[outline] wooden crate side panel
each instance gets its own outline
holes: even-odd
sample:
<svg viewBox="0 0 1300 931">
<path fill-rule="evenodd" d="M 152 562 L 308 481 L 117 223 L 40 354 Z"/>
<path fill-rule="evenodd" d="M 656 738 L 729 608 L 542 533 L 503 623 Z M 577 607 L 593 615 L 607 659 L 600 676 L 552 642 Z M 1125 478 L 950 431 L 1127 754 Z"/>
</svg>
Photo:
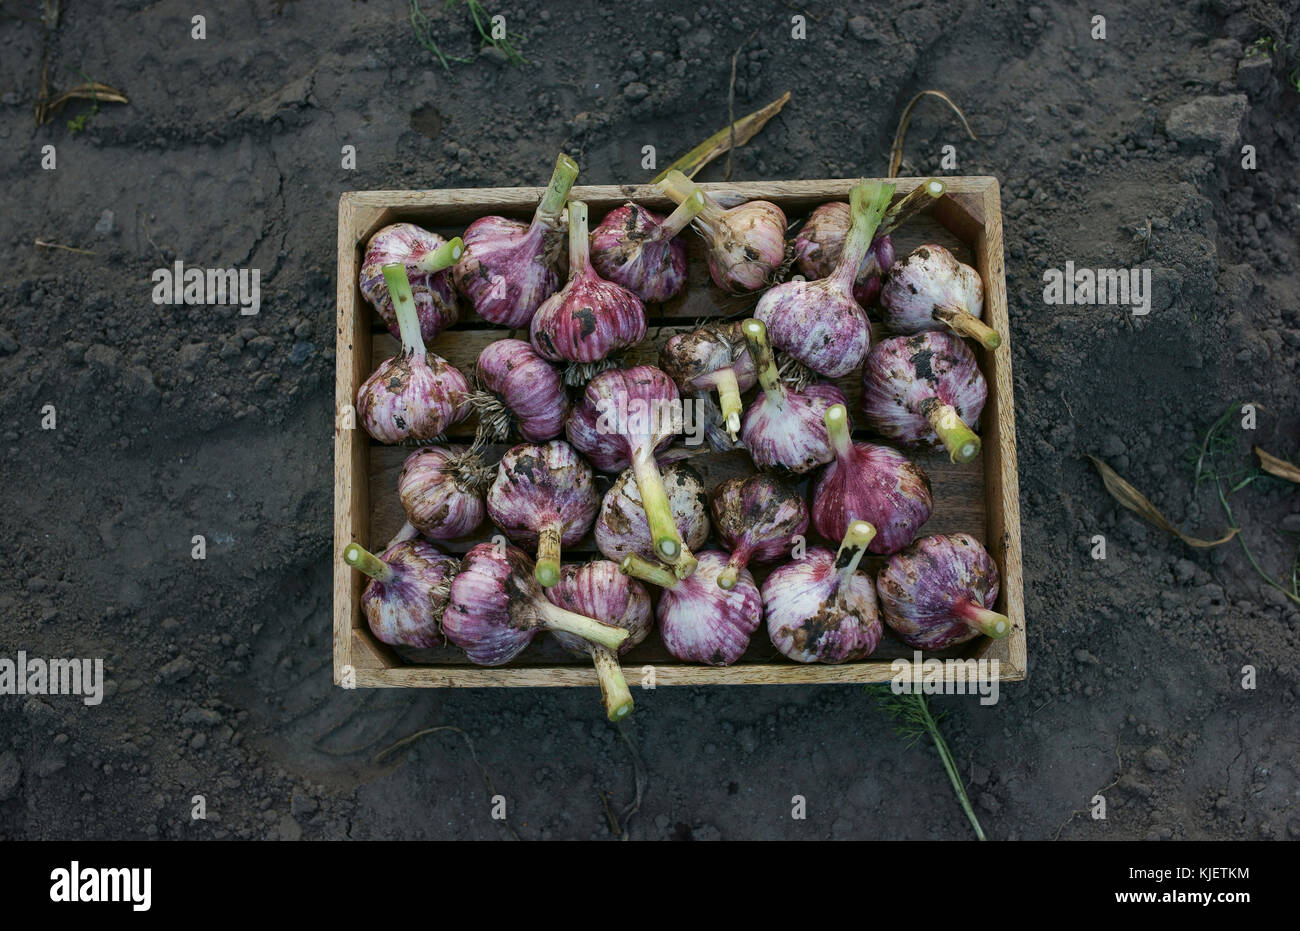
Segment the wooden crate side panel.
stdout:
<svg viewBox="0 0 1300 931">
<path fill-rule="evenodd" d="M 1015 675 L 1022 678 L 1026 667 L 1026 642 L 1017 465 L 1014 420 L 1014 403 L 1008 305 L 1006 292 L 1002 224 L 997 181 L 992 179 L 983 194 L 985 223 L 977 241 L 978 269 L 986 285 L 986 315 L 990 324 L 1002 337 L 1003 345 L 996 351 L 981 350 L 983 367 L 989 382 L 989 397 L 982 422 L 986 438 L 985 469 L 988 539 L 1002 572 L 999 608 L 1011 620 L 1012 632 L 1004 641 L 983 643 L 979 655 L 1008 664 Z"/>
</svg>

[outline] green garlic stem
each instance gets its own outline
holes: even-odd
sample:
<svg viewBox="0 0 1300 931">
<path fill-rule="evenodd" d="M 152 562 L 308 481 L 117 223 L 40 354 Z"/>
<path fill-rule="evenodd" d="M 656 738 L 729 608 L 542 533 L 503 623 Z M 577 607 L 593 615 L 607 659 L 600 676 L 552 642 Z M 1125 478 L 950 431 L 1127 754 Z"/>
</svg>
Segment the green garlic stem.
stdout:
<svg viewBox="0 0 1300 931">
<path fill-rule="evenodd" d="M 404 264 L 398 263 L 389 263 L 382 266 L 382 271 L 392 299 L 399 327 L 399 331 L 405 354 L 422 358 L 426 357 L 426 350 L 422 338 L 417 310 Z"/>
</svg>

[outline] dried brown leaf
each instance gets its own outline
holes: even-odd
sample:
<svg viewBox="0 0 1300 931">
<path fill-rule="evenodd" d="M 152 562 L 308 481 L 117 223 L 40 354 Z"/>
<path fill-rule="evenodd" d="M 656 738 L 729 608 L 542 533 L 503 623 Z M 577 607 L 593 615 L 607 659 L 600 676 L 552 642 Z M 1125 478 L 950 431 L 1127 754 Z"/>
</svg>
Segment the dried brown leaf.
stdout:
<svg viewBox="0 0 1300 931">
<path fill-rule="evenodd" d="M 1088 457 L 1097 469 L 1107 490 L 1118 503 L 1137 514 L 1151 524 L 1178 538 L 1187 545 L 1197 548 L 1211 548 L 1231 541 L 1239 531 L 1234 527 L 1222 538 L 1211 541 L 1189 536 L 1180 531 L 1140 492 L 1105 463 L 1096 457 L 1089 455 Z"/>
<path fill-rule="evenodd" d="M 888 177 L 892 178 L 896 177 L 902 162 L 904 142 L 914 107 L 923 97 L 929 95 L 937 97 L 947 103 L 960 119 L 966 131 L 972 140 L 979 139 L 971 128 L 963 111 L 947 94 L 939 90 L 927 89 L 916 94 L 906 106 L 897 127 L 890 154 Z"/>
<path fill-rule="evenodd" d="M 1267 473 L 1294 483 L 1300 483 L 1300 468 L 1290 462 L 1271 455 L 1258 446 L 1252 446 L 1253 451 L 1260 460 L 1261 468 Z"/>
<path fill-rule="evenodd" d="M 98 82 L 92 82 L 71 88 L 49 101 L 37 101 L 37 125 L 43 125 L 60 109 L 73 100 L 91 100 L 97 103 L 113 103 L 128 104 L 129 100 L 120 90 Z"/>
<path fill-rule="evenodd" d="M 653 179 L 653 183 L 659 183 L 674 168 L 693 178 L 703 167 L 720 155 L 745 144 L 757 134 L 783 107 L 792 95 L 788 91 L 779 98 L 758 110 L 731 123 L 717 132 L 666 168 Z"/>
</svg>

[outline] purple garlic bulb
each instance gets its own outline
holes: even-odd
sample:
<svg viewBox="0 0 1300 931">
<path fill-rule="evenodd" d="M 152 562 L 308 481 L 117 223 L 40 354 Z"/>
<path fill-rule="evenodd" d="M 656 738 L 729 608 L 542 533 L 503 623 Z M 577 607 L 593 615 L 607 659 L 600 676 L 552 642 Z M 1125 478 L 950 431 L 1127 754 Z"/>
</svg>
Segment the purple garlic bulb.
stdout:
<svg viewBox="0 0 1300 931">
<path fill-rule="evenodd" d="M 591 380 L 571 415 L 566 428 L 568 439 L 595 467 L 604 471 L 622 470 L 631 464 L 655 545 L 655 557 L 673 566 L 678 575 L 690 575 L 695 563 L 676 526 L 654 454 L 668 445 L 681 428 L 681 403 L 676 385 L 664 372 L 650 365 L 605 371 Z"/>
<path fill-rule="evenodd" d="M 753 292 L 767 286 L 784 261 L 786 218 L 780 206 L 756 199 L 727 210 L 679 171 L 673 169 L 659 184 L 664 193 L 678 204 L 683 204 L 696 193 L 701 194 L 704 204 L 692 223 L 705 241 L 710 274 L 715 284 L 726 292 L 736 294 Z"/>
<path fill-rule="evenodd" d="M 889 208 L 879 225 L 867 254 L 858 267 L 853 286 L 854 299 L 865 309 L 879 296 L 883 276 L 893 264 L 895 253 L 889 234 L 908 218 L 927 209 L 945 192 L 946 186 L 940 179 L 932 178 L 919 185 Z M 795 239 L 794 250 L 798 266 L 805 276 L 815 279 L 830 277 L 841 257 L 844 244 L 852 225 L 852 213 L 849 205 L 841 201 L 820 205 L 811 215 Z"/>
<path fill-rule="evenodd" d="M 581 540 L 591 525 L 598 507 L 598 497 L 591 469 L 569 444 L 559 439 L 538 445 L 524 444 L 509 449 L 501 460 L 495 480 L 487 494 L 486 503 L 489 516 L 513 543 L 537 549 L 536 579 L 544 587 L 554 586 L 560 577 L 561 546 L 571 546 Z"/>
<path fill-rule="evenodd" d="M 432 440 L 448 427 L 469 415 L 469 383 L 457 369 L 436 355 L 427 354 L 420 332 L 416 308 L 402 264 L 388 264 L 383 269 L 396 310 L 403 344 L 400 354 L 380 364 L 358 389 L 356 404 L 357 415 L 367 432 L 375 439 L 390 444 L 405 442 L 421 443 Z"/>
<path fill-rule="evenodd" d="M 811 281 L 793 280 L 772 287 L 759 301 L 753 316 L 767 325 L 771 343 L 817 373 L 830 378 L 846 375 L 861 364 L 870 344 L 870 326 L 864 310 L 854 298 L 853 289 L 856 274 L 871 248 L 872 239 L 894 193 L 894 185 L 875 182 L 862 182 L 851 193 L 853 223 L 841 252 L 840 260 L 829 277 Z"/>
<path fill-rule="evenodd" d="M 756 384 L 756 372 L 738 321 L 709 322 L 692 331 L 672 335 L 660 352 L 660 366 L 674 381 L 684 394 L 706 398 L 709 391 L 717 390 L 722 424 L 733 444 L 741 429 L 742 395 Z"/>
<path fill-rule="evenodd" d="M 498 441 L 506 439 L 511 426 L 528 442 L 541 442 L 562 434 L 571 405 L 558 370 L 535 352 L 530 343 L 515 339 L 500 339 L 488 344 L 480 353 L 476 368 L 478 380 L 485 390 L 475 393 L 471 399 L 485 435 Z"/>
<path fill-rule="evenodd" d="M 721 666 L 731 665 L 745 652 L 752 634 L 762 621 L 763 606 L 760 594 L 748 570 L 740 570 L 734 586 L 728 589 L 719 585 L 716 580 L 727 565 L 727 554 L 712 550 L 699 553 L 697 569 L 689 578 L 679 579 L 671 572 L 634 555 L 625 556 L 620 571 L 664 588 L 659 597 L 657 617 L 664 647 L 678 660 Z"/>
<path fill-rule="evenodd" d="M 478 665 L 495 666 L 507 663 L 521 652 L 540 630 L 563 631 L 616 651 L 629 636 L 628 631 L 564 609 L 552 603 L 535 579 L 533 563 L 523 551 L 508 545 L 501 548 L 491 542 L 475 545 L 463 558 L 459 571 L 451 583 L 449 599 L 443 614 L 443 631 L 447 639 L 465 651 L 470 661 Z"/>
<path fill-rule="evenodd" d="M 485 514 L 484 492 L 496 472 L 482 461 L 479 446 L 454 446 L 430 446 L 417 449 L 406 458 L 398 480 L 398 493 L 409 523 L 422 534 L 432 540 L 447 540 L 462 537 L 473 532 L 481 523 Z"/>
<path fill-rule="evenodd" d="M 943 444 L 953 462 L 967 462 L 978 456 L 982 443 L 972 429 L 977 423 L 987 396 L 987 384 L 969 347 L 957 336 L 944 331 L 927 331 L 908 337 L 900 336 L 883 340 L 872 349 L 863 368 L 863 409 L 866 425 L 882 436 L 910 446 Z"/>
<path fill-rule="evenodd" d="M 910 543 L 921 526 L 929 519 L 933 507 L 929 478 L 923 470 L 892 448 L 864 443 L 855 443 L 851 440 L 846 408 L 837 404 L 826 412 L 825 421 L 835 457 L 818 478 L 812 497 L 812 521 L 818 533 L 830 540 L 843 538 L 852 520 L 866 520 L 878 530 L 870 546 L 871 552 L 879 554 L 893 553 Z"/>
<path fill-rule="evenodd" d="M 712 506 L 713 517 L 720 541 L 731 550 L 727 565 L 718 577 L 718 584 L 725 588 L 734 587 L 738 574 L 752 560 L 767 562 L 789 555 L 795 539 L 807 530 L 809 519 L 808 510 L 801 495 L 788 486 L 769 476 L 759 474 L 745 479 L 733 478 L 726 480 L 715 490 Z"/>
<path fill-rule="evenodd" d="M 526 327 L 540 304 L 559 288 L 564 246 L 562 209 L 578 172 L 577 163 L 562 153 L 558 158 L 551 180 L 531 222 L 527 224 L 497 216 L 484 217 L 471 223 L 464 233 L 465 254 L 454 267 L 453 275 L 456 286 L 483 318 L 491 322 L 514 328 Z"/>
<path fill-rule="evenodd" d="M 624 556 L 634 553 L 649 561 L 657 558 L 654 544 L 634 472 L 628 468 L 622 472 L 604 497 L 594 527 L 595 542 L 600 552 L 609 560 L 619 564 Z M 692 551 L 704 545 L 709 535 L 708 502 L 702 478 L 694 468 L 682 461 L 662 467 L 661 473 L 672 518 L 687 548 Z"/>
<path fill-rule="evenodd" d="M 764 323 L 750 318 L 741 324 L 763 390 L 750 404 L 744 415 L 741 434 L 743 443 L 759 469 L 783 468 L 795 473 L 804 473 L 832 460 L 835 456 L 824 423 L 824 413 L 833 405 L 846 403 L 844 395 L 836 386 L 826 382 L 815 383 L 800 391 L 781 382 Z"/>
<path fill-rule="evenodd" d="M 802 557 L 773 570 L 761 589 L 769 634 L 774 645 L 783 655 L 798 662 L 836 664 L 858 660 L 869 656 L 879 643 L 883 630 L 877 605 L 875 587 L 870 576 L 856 571 L 876 530 L 870 523 L 858 520 L 851 522 L 837 554 L 821 547 L 810 548 Z"/>
<path fill-rule="evenodd" d="M 646 328 L 645 311 L 640 299 L 626 288 L 600 277 L 589 262 L 586 204 L 578 201 L 569 201 L 569 279 L 561 290 L 545 300 L 534 315 L 531 324 L 531 342 L 540 355 L 552 361 L 565 361 L 584 364 L 598 362 L 615 352 L 634 345 L 644 339 Z"/>
<path fill-rule="evenodd" d="M 362 294 L 383 320 L 393 336 L 400 337 L 397 315 L 383 272 L 383 266 L 396 263 L 404 267 L 416 307 L 421 337 L 426 343 L 434 340 L 443 330 L 457 322 L 459 315 L 456 295 L 449 268 L 460 259 L 464 250 L 463 241 L 459 237 L 446 241 L 436 234 L 410 223 L 397 223 L 382 228 L 370 238 L 362 264 L 359 283 Z"/>
<path fill-rule="evenodd" d="M 418 648 L 436 647 L 444 642 L 439 624 L 447 599 L 446 582 L 457 572 L 458 560 L 441 554 L 434 546 L 422 540 L 414 539 L 395 543 L 377 557 L 356 543 L 349 544 L 344 551 L 344 561 L 372 578 L 361 595 L 361 607 L 373 635 L 383 643 Z"/>
<path fill-rule="evenodd" d="M 1001 336 L 980 319 L 983 313 L 983 282 L 977 270 L 960 262 L 944 247 L 928 243 L 917 248 L 901 263 L 896 262 L 884 281 L 880 296 L 881 318 L 893 332 L 905 334 L 948 328 L 963 336 L 971 337 L 992 351 L 1001 344 Z"/>
<path fill-rule="evenodd" d="M 923 537 L 890 558 L 876 580 L 885 622 L 908 644 L 916 649 L 935 650 L 965 642 L 981 634 L 994 638 L 1006 637 L 1011 627 L 1008 617 L 993 610 L 999 589 L 998 569 L 992 558 L 976 539 L 964 533 Z"/>
<path fill-rule="evenodd" d="M 608 720 L 619 721 L 633 710 L 633 699 L 617 658 L 645 639 L 653 624 L 650 594 L 641 583 L 621 573 L 618 564 L 604 560 L 597 560 L 580 566 L 570 565 L 562 567 L 557 584 L 547 590 L 547 597 L 559 607 L 628 631 L 628 636 L 616 652 L 563 631 L 556 631 L 554 636 L 571 654 L 590 657 L 595 665 Z"/>
<path fill-rule="evenodd" d="M 823 279 L 831 275 L 839 261 L 851 224 L 851 213 L 849 204 L 842 202 L 830 202 L 816 208 L 800 230 L 794 241 L 794 249 L 797 265 L 801 273 L 809 279 Z M 852 289 L 854 300 L 863 308 L 870 306 L 879 295 L 882 275 L 888 271 L 894 260 L 894 247 L 888 235 L 878 233 L 856 271 Z"/>
<path fill-rule="evenodd" d="M 705 205 L 702 196 L 691 195 L 667 219 L 630 202 L 610 212 L 591 234 L 591 263 L 600 276 L 632 292 L 644 303 L 664 302 L 678 295 L 687 285 L 686 245 L 677 236 Z"/>
</svg>

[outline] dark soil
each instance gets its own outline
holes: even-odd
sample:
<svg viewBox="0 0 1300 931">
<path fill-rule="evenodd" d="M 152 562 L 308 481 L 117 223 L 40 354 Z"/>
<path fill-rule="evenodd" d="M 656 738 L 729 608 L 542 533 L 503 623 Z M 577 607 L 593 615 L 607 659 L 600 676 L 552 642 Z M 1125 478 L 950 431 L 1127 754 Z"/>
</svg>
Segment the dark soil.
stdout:
<svg viewBox="0 0 1300 931">
<path fill-rule="evenodd" d="M 1191 454 L 1223 409 L 1258 403 L 1257 430 L 1230 423 L 1231 461 L 1249 467 L 1252 442 L 1293 461 L 1300 452 L 1300 285 L 1296 241 L 1297 22 L 1267 3 L 999 2 L 653 4 L 499 5 L 530 63 L 519 68 L 473 48 L 469 15 L 424 4 L 446 51 L 475 59 L 447 74 L 414 39 L 405 1 L 219 4 L 196 41 L 188 17 L 147 2 L 69 3 L 45 39 L 32 2 L 0 17 L 0 213 L 7 268 L 0 285 L 0 422 L 5 490 L 0 516 L 0 656 L 103 657 L 111 688 L 98 708 L 71 697 L 0 696 L 0 838 L 604 838 L 626 831 L 634 838 L 964 838 L 971 834 L 932 748 L 907 749 L 863 688 L 690 688 L 637 692 L 638 712 L 620 728 L 604 723 L 590 689 L 344 692 L 330 684 L 330 601 L 336 208 L 342 190 L 543 184 L 560 148 L 575 154 L 587 184 L 646 180 L 641 147 L 655 145 L 662 165 L 726 123 L 731 52 L 740 46 L 734 108 L 744 114 L 791 89 L 786 110 L 733 159 L 733 179 L 882 175 L 900 109 L 921 88 L 946 89 L 967 111 L 980 140 L 971 142 L 936 100 L 917 107 L 902 174 L 938 172 L 942 146 L 956 146 L 958 173 L 1002 180 L 1020 455 L 1030 673 L 990 708 L 961 697 L 935 699 L 984 828 L 992 838 L 1294 838 L 1300 835 L 1298 607 L 1260 580 L 1237 543 L 1197 551 L 1142 523 L 1108 498 L 1085 454 L 1102 456 L 1188 532 L 1217 537 L 1228 524 L 1210 485 L 1193 489 Z M 1156 294 L 1148 317 L 1117 307 L 1045 306 L 1041 274 L 1070 260 L 1080 267 L 1152 267 Z M 1244 538 L 1268 572 L 1289 578 L 1300 524 L 1296 487 L 1261 480 L 1231 496 Z M 263 309 L 153 304 L 151 272 L 178 259 L 193 266 L 261 268 Z M 54 92 L 94 79 L 125 91 L 130 105 L 104 104 L 74 133 L 81 102 L 33 129 L 44 43 Z M 402 736 L 435 724 L 463 729 L 436 732 L 374 764 L 373 755 Z M 1109 805 L 1104 822 L 1083 812 L 1100 790 Z M 1271 59 L 1248 55 L 1261 36 L 1277 40 Z M 1105 41 L 1090 38 L 1092 12 L 1107 15 Z M 508 823 L 491 818 L 491 795 L 507 799 Z M 341 146 L 356 145 L 357 170 L 340 169 Z M 192 535 L 207 536 L 207 560 L 191 559 Z M 791 39 L 791 16 L 804 13 L 808 38 Z M 807 820 L 791 819 L 792 796 L 807 797 Z M 94 251 L 92 256 L 34 245 L 36 239 Z M 193 796 L 206 797 L 207 820 L 191 819 Z M 41 169 L 43 146 L 56 146 L 57 169 Z M 1107 559 L 1090 558 L 1095 534 L 1107 538 Z M 40 428 L 46 403 L 57 410 L 57 429 Z M 1258 688 L 1241 688 L 1244 665 L 1257 670 Z M 639 812 L 612 825 L 642 790 Z"/>
</svg>

